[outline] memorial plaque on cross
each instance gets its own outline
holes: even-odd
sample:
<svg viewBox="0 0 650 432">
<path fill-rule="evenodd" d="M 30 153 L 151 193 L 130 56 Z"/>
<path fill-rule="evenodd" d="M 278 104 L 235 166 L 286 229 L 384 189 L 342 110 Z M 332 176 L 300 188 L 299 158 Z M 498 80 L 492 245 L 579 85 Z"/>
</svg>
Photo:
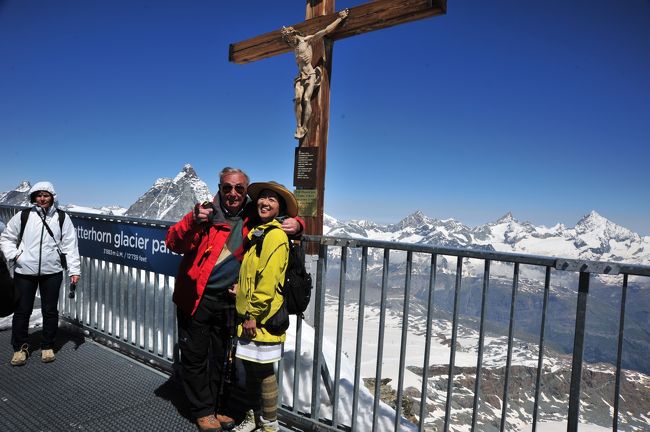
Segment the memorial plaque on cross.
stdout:
<svg viewBox="0 0 650 432">
<path fill-rule="evenodd" d="M 294 184 L 300 205 L 301 213 L 307 224 L 306 234 L 322 235 L 327 139 L 329 124 L 329 107 L 332 48 L 334 41 L 356 35 L 446 13 L 446 0 L 377 0 L 359 5 L 335 14 L 335 0 L 307 0 L 306 5 L 306 21 L 230 45 L 229 60 L 236 63 L 247 63 L 293 51 L 299 66 L 299 74 L 296 81 L 296 100 L 294 109 L 297 123 L 294 137 L 299 140 L 294 167 Z M 292 33 L 302 36 L 309 47 L 287 40 Z M 309 66 L 300 63 L 308 58 Z M 306 81 L 300 82 L 301 73 Z"/>
</svg>

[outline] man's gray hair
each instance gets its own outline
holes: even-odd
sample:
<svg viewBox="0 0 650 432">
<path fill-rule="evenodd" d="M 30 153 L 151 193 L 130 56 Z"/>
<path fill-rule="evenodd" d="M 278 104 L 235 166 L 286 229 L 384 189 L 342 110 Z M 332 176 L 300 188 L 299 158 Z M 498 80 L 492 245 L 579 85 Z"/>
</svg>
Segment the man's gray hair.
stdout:
<svg viewBox="0 0 650 432">
<path fill-rule="evenodd" d="M 246 181 L 246 185 L 247 187 L 250 183 L 250 179 L 248 175 L 242 170 L 238 168 L 230 167 L 224 167 L 219 174 L 219 179 L 220 183 L 225 175 L 236 174 L 241 174 L 245 177 Z"/>
</svg>

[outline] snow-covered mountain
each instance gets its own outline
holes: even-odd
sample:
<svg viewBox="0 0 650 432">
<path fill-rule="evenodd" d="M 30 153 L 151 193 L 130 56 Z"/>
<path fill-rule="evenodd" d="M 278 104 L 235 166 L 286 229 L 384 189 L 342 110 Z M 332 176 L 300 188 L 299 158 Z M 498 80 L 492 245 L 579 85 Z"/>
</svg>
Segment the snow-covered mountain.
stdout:
<svg viewBox="0 0 650 432">
<path fill-rule="evenodd" d="M 150 189 L 128 208 L 124 215 L 128 216 L 171 221 L 178 221 L 198 202 L 210 200 L 213 196 L 205 182 L 199 179 L 191 165 L 186 164 L 175 178 L 159 178 Z"/>
<path fill-rule="evenodd" d="M 510 212 L 493 222 L 471 228 L 453 219 L 436 220 L 417 211 L 396 224 L 380 225 L 365 220 L 344 222 L 330 217 L 324 218 L 324 235 L 412 243 L 465 249 L 469 248 L 535 255 L 646 265 L 650 264 L 650 236 L 641 236 L 612 222 L 593 211 L 581 218 L 572 229 L 559 224 L 549 228 L 518 221 Z M 616 361 L 615 331 L 620 309 L 621 276 L 597 275 L 592 279 L 589 300 L 589 311 L 600 318 L 587 320 L 586 361 L 612 363 Z M 550 286 L 550 304 L 546 321 L 549 347 L 566 354 L 572 351 L 577 275 L 573 272 L 553 271 Z M 650 373 L 650 367 L 647 361 L 650 350 L 647 328 L 650 303 L 648 278 L 630 278 L 626 315 L 635 318 L 626 320 L 626 335 L 635 340 L 623 353 L 624 368 Z M 534 340 L 539 330 L 544 272 L 544 267 L 521 266 L 515 320 L 522 339 Z M 512 264 L 495 261 L 491 265 L 490 290 L 486 305 L 493 323 L 503 331 L 507 330 L 512 286 Z M 481 312 L 483 260 L 463 260 L 463 288 L 458 306 L 461 315 L 477 320 Z M 410 302 L 413 315 L 425 315 L 429 289 L 430 257 L 425 253 L 412 256 Z M 454 256 L 437 256 L 436 307 L 441 313 L 449 314 L 454 306 L 456 261 Z M 396 253 L 390 255 L 388 307 L 398 311 L 405 300 L 400 298 L 406 267 L 404 254 Z M 384 252 L 381 248 L 369 248 L 367 259 L 367 295 L 370 304 L 376 304 L 382 280 Z M 340 248 L 328 248 L 328 288 L 331 294 L 337 295 Z M 355 281 L 360 278 L 361 262 L 359 248 L 351 248 L 346 265 L 348 278 Z"/>
<path fill-rule="evenodd" d="M 29 196 L 28 192 L 31 188 L 31 184 L 27 181 L 22 181 L 15 189 L 7 192 L 0 192 L 0 203 L 9 205 L 22 206 L 29 206 L 30 204 Z"/>
<path fill-rule="evenodd" d="M 324 235 L 363 238 L 375 240 L 404 242 L 462 248 L 470 248 L 562 257 L 590 260 L 624 262 L 650 265 L 650 236 L 642 236 L 616 224 L 593 211 L 586 215 L 571 229 L 559 224 L 549 228 L 518 221 L 510 212 L 496 221 L 471 228 L 453 219 L 438 220 L 428 217 L 419 211 L 408 216 L 396 224 L 380 225 L 365 220 L 344 222 L 328 216 L 324 218 Z"/>
<path fill-rule="evenodd" d="M 14 206 L 27 207 L 31 205 L 28 192 L 31 188 L 31 183 L 28 181 L 22 181 L 15 189 L 5 192 L 0 192 L 0 204 L 12 205 Z M 127 209 L 117 206 L 112 206 L 92 207 L 73 204 L 67 204 L 59 203 L 59 207 L 64 210 L 82 213 L 87 213 L 109 215 L 123 215 Z"/>
<path fill-rule="evenodd" d="M 323 231 L 325 235 L 435 245 L 448 247 L 471 248 L 590 260 L 624 262 L 648 265 L 650 261 L 650 236 L 642 236 L 603 217 L 593 210 L 585 216 L 571 229 L 559 223 L 549 228 L 519 221 L 509 212 L 496 221 L 473 227 L 469 227 L 454 219 L 440 219 L 431 218 L 418 211 L 395 224 L 381 225 L 369 220 L 342 221 L 325 214 Z M 213 195 L 205 182 L 200 179 L 191 165 L 186 164 L 174 178 L 160 178 L 134 203 L 127 209 L 113 206 L 94 208 L 72 204 L 61 204 L 62 208 L 72 211 L 118 215 L 170 221 L 177 221 L 198 202 L 211 199 Z M 14 190 L 0 193 L 0 203 L 22 206 L 29 205 L 28 191 L 31 186 L 28 181 L 23 181 Z"/>
<path fill-rule="evenodd" d="M 127 209 L 122 207 L 116 206 L 89 207 L 80 205 L 72 204 L 67 205 L 61 205 L 61 208 L 68 211 L 82 213 L 99 214 L 106 215 L 123 216 Z"/>
<path fill-rule="evenodd" d="M 532 414 L 539 348 L 537 344 L 515 339 L 512 352 L 506 430 L 513 431 L 531 430 Z M 445 319 L 433 319 L 430 352 L 427 373 L 427 393 L 424 423 L 424 430 L 443 430 L 449 366 L 449 349 L 452 333 L 452 323 Z M 469 431 L 472 419 L 479 335 L 477 330 L 459 324 L 457 332 L 451 423 L 454 431 Z M 478 408 L 477 431 L 499 431 L 504 384 L 506 336 L 489 334 L 485 337 L 482 356 L 481 401 Z M 611 427 L 611 419 L 615 366 L 603 363 L 584 363 L 581 393 L 582 406 L 580 420 L 591 425 L 599 425 L 604 429 L 580 425 L 580 430 L 606 430 Z M 539 419 L 542 425 L 562 421 L 566 419 L 571 375 L 571 358 L 546 348 L 544 353 L 539 404 Z M 405 356 L 404 390 L 403 415 L 416 421 L 422 401 L 422 383 L 427 321 L 426 316 L 413 316 L 408 320 L 407 331 L 408 349 Z M 620 412 L 619 424 L 629 431 L 645 431 L 650 413 L 646 398 L 650 391 L 650 376 L 639 372 L 623 369 L 622 403 L 626 406 Z M 402 331 L 404 320 L 398 311 L 388 310 L 382 330 L 384 334 L 382 377 L 389 388 L 395 389 L 399 380 Z M 359 312 L 357 305 L 349 304 L 343 310 L 341 348 L 345 361 L 353 363 L 357 350 L 357 331 Z M 364 344 L 361 352 L 360 373 L 364 381 L 375 376 L 378 358 L 376 347 Z M 325 310 L 325 339 L 336 335 L 339 310 L 338 297 L 327 296 Z M 377 341 L 379 333 L 379 308 L 367 307 L 364 312 L 363 326 L 364 336 L 369 341 Z"/>
<path fill-rule="evenodd" d="M 87 213 L 122 216 L 169 221 L 177 221 L 192 208 L 196 202 L 211 200 L 213 195 L 204 181 L 200 180 L 192 166 L 187 163 L 174 178 L 160 178 L 156 180 L 149 190 L 127 209 L 116 206 L 91 207 L 82 205 L 60 203 L 60 207 L 65 210 Z M 0 193 L 0 204 L 6 204 L 20 206 L 30 206 L 28 192 L 31 187 L 30 181 L 22 181 L 18 187 L 11 191 Z"/>
</svg>

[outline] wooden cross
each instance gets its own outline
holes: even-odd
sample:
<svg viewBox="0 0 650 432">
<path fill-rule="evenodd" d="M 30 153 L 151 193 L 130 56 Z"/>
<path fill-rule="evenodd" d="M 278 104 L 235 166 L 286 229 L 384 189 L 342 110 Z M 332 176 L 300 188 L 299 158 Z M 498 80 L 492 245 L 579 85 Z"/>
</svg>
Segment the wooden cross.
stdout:
<svg viewBox="0 0 650 432">
<path fill-rule="evenodd" d="M 295 170 L 301 169 L 299 163 L 304 162 L 308 165 L 315 163 L 313 168 L 315 190 L 295 184 L 297 197 L 301 203 L 315 201 L 315 212 L 302 214 L 307 224 L 306 234 L 322 235 L 327 138 L 329 123 L 329 108 L 331 64 L 333 41 L 364 33 L 446 13 L 446 0 L 376 0 L 349 9 L 349 14 L 345 21 L 323 39 L 323 43 L 318 43 L 313 46 L 313 67 L 320 66 L 322 73 L 320 86 L 312 99 L 312 114 L 309 120 L 308 134 L 300 140 L 299 146 L 296 150 L 296 163 Z M 282 38 L 281 30 L 276 30 L 247 40 L 230 45 L 229 60 L 239 64 L 251 62 L 289 52 L 293 50 Z M 336 18 L 334 0 L 308 0 L 306 8 L 306 21 L 291 26 L 304 35 L 311 35 L 331 24 Z M 294 173 L 294 183 L 296 183 L 296 173 Z"/>
</svg>

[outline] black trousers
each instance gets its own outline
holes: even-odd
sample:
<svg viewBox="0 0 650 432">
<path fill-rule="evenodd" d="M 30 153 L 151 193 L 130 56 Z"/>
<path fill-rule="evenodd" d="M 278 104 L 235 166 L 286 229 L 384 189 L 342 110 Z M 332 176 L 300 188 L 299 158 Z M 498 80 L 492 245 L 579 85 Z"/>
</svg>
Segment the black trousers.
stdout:
<svg viewBox="0 0 650 432">
<path fill-rule="evenodd" d="M 203 297 L 194 315 L 191 316 L 177 309 L 179 347 L 181 352 L 181 366 L 183 387 L 191 409 L 192 415 L 197 418 L 223 411 L 225 403 L 229 398 L 230 386 L 226 383 L 222 383 L 222 379 L 227 352 L 228 341 L 232 338 L 232 333 L 234 329 L 234 301 L 224 292 L 222 296 L 212 297 Z"/>
<path fill-rule="evenodd" d="M 32 313 L 37 288 L 40 292 L 43 324 L 41 349 L 53 349 L 58 327 L 58 303 L 63 274 L 59 272 L 54 274 L 35 276 L 22 275 L 16 273 L 14 277 L 15 283 L 20 293 L 20 298 L 12 320 L 12 334 L 11 341 L 14 351 L 20 350 L 23 345 L 28 343 L 28 335 L 29 321 Z"/>
</svg>

